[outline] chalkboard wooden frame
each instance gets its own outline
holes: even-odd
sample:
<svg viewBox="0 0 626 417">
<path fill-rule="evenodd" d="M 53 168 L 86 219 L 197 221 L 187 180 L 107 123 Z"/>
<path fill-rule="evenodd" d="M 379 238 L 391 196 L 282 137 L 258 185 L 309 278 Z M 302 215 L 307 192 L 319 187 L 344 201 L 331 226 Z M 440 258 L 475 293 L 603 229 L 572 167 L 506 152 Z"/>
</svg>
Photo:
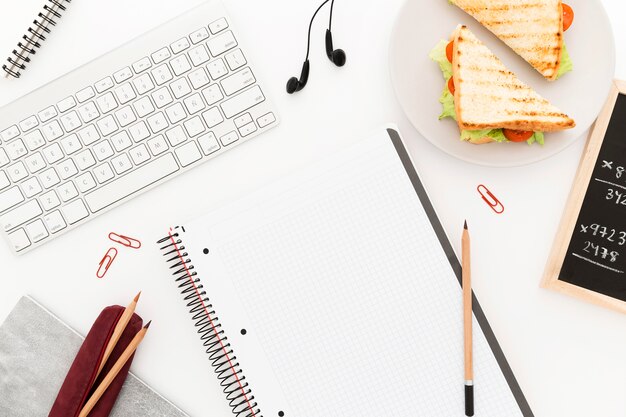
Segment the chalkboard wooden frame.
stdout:
<svg viewBox="0 0 626 417">
<path fill-rule="evenodd" d="M 580 299 L 622 312 L 626 314 L 626 302 L 559 280 L 571 238 L 577 223 L 584 199 L 587 193 L 589 184 L 602 147 L 603 143 L 619 94 L 626 94 L 626 81 L 614 80 L 606 103 L 599 115 L 586 145 L 558 231 L 544 272 L 541 287 L 561 292 Z"/>
</svg>

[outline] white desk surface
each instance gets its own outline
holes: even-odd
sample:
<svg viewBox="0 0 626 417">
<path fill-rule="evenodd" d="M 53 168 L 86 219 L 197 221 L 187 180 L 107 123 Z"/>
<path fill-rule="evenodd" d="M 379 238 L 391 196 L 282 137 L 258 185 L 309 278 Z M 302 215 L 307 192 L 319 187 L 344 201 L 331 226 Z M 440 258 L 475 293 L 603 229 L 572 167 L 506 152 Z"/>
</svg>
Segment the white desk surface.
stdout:
<svg viewBox="0 0 626 417">
<path fill-rule="evenodd" d="M 0 245 L 0 322 L 24 293 L 33 296 L 76 329 L 85 334 L 102 307 L 116 303 L 125 305 L 139 289 L 144 291 L 137 313 L 155 321 L 133 364 L 134 372 L 192 416 L 224 416 L 231 415 L 190 321 L 154 244 L 169 226 L 204 213 L 349 143 L 379 124 L 394 120 L 399 125 L 436 209 L 457 250 L 463 218 L 468 218 L 473 240 L 474 286 L 481 303 L 536 416 L 588 416 L 619 417 L 626 413 L 626 330 L 626 316 L 539 288 L 539 282 L 585 141 L 581 140 L 554 158 L 525 167 L 506 169 L 485 168 L 461 162 L 437 150 L 411 127 L 394 97 L 388 73 L 388 42 L 397 11 L 405 0 L 338 0 L 336 6 L 333 30 L 335 45 L 347 51 L 348 63 L 342 70 L 333 66 L 324 55 L 325 18 L 318 20 L 313 32 L 310 82 L 304 91 L 291 97 L 284 93 L 285 80 L 301 71 L 308 20 L 319 1 L 268 0 L 264 1 L 225 0 L 240 33 L 256 49 L 249 52 L 264 85 L 278 107 L 283 122 L 278 128 L 229 153 L 149 192 L 22 257 L 14 257 L 4 244 Z M 75 1 L 21 80 L 0 80 L 0 106 L 143 33 L 200 2 L 196 0 L 109 0 L 100 2 Z M 102 281 L 94 277 L 98 262 L 110 244 L 106 235 L 112 230 L 141 238 L 145 246 L 139 251 L 121 250 L 109 274 Z M 602 0 L 614 24 L 617 48 L 616 78 L 626 79 L 626 29 L 622 18 L 626 10 L 622 0 Z M 7 2 L 0 17 L 0 38 L 17 34 L 29 21 L 14 19 L 28 3 L 36 9 L 41 0 Z M 497 216 L 479 199 L 475 186 L 484 182 L 507 205 L 505 215 Z"/>
</svg>

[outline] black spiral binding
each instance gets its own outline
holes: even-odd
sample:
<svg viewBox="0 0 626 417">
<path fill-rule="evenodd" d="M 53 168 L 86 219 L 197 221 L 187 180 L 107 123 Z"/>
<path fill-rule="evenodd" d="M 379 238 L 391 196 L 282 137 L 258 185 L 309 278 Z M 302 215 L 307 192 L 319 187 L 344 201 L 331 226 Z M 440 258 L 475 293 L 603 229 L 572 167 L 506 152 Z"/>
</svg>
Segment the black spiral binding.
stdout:
<svg viewBox="0 0 626 417">
<path fill-rule="evenodd" d="M 164 256 L 169 258 L 166 261 L 173 270 L 172 274 L 186 302 L 193 320 L 210 360 L 233 414 L 238 417 L 263 417 L 239 364 L 216 314 L 199 279 L 179 234 L 179 227 L 175 227 L 168 236 L 157 241 Z"/>
<path fill-rule="evenodd" d="M 41 47 L 41 42 L 45 41 L 46 37 L 51 31 L 51 27 L 56 25 L 56 20 L 62 17 L 62 12 L 66 10 L 65 2 L 70 4 L 71 0 L 48 0 L 49 4 L 44 5 L 43 11 L 38 14 L 38 18 L 33 21 L 33 26 L 28 28 L 28 33 L 24 34 L 21 41 L 17 43 L 17 48 L 12 51 L 12 56 L 7 59 L 8 63 L 3 65 L 2 69 L 6 72 L 7 76 L 11 76 L 18 79 L 21 75 L 21 71 L 26 70 L 26 64 L 31 62 L 30 55 L 34 55 L 37 49 Z"/>
</svg>

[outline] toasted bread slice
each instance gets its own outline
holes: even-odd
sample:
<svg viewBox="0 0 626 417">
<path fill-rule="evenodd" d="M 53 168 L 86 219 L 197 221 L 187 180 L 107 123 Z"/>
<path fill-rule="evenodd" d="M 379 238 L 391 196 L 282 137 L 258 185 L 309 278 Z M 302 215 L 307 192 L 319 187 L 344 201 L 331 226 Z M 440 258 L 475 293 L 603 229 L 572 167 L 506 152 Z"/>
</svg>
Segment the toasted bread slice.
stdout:
<svg viewBox="0 0 626 417">
<path fill-rule="evenodd" d="M 472 16 L 497 36 L 529 63 L 548 80 L 556 79 L 561 62 L 563 43 L 563 13 L 561 0 L 453 0 L 454 4 Z"/>
<path fill-rule="evenodd" d="M 454 97 L 458 124 L 461 130 L 475 130 L 505 128 L 515 130 L 549 132 L 572 128 L 576 125 L 573 120 L 521 81 L 511 72 L 502 63 L 466 26 L 459 25 L 451 38 L 454 42 L 452 66 L 455 89 Z"/>
</svg>

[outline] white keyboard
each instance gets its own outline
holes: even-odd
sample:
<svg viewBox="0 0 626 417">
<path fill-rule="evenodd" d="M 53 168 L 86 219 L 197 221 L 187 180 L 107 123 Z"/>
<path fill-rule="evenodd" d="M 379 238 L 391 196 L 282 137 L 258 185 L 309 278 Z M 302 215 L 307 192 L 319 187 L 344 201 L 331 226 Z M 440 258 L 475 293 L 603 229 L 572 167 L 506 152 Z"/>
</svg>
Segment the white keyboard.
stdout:
<svg viewBox="0 0 626 417">
<path fill-rule="evenodd" d="M 150 188 L 202 163 L 269 129 L 278 123 L 276 114 L 259 82 L 232 23 L 220 3 L 206 3 L 5 107 L 0 110 L 0 229 L 15 252 L 23 253 L 48 241 Z"/>
</svg>

